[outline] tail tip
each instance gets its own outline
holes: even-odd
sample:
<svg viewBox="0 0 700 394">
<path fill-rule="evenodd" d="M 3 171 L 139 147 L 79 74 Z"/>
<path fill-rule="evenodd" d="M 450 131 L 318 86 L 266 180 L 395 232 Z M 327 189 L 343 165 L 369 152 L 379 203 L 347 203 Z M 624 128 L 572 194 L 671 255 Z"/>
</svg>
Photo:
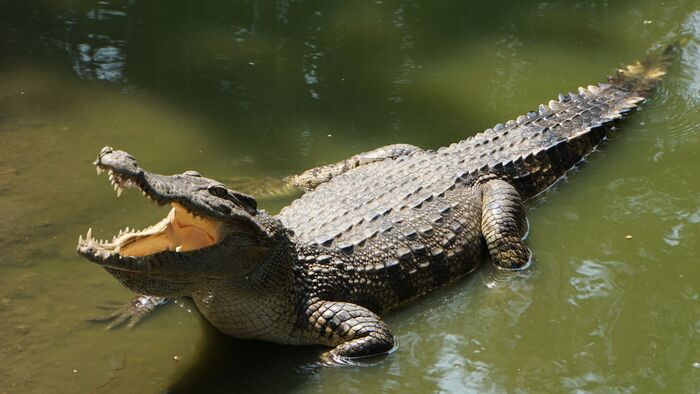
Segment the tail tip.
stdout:
<svg viewBox="0 0 700 394">
<path fill-rule="evenodd" d="M 668 45 L 664 50 L 659 53 L 653 54 L 642 60 L 618 70 L 614 76 L 608 79 L 613 83 L 622 86 L 630 90 L 644 93 L 652 90 L 656 84 L 666 74 L 671 63 L 674 58 L 678 48 L 683 47 L 683 42 L 679 40 Z"/>
</svg>

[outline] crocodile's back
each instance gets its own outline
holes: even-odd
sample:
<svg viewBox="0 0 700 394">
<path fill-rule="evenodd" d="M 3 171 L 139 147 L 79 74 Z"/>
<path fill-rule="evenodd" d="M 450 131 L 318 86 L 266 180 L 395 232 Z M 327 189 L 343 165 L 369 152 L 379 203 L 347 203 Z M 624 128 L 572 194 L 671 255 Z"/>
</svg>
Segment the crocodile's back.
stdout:
<svg viewBox="0 0 700 394">
<path fill-rule="evenodd" d="M 282 210 L 279 216 L 285 226 L 294 231 L 297 238 L 303 242 L 330 246 L 344 240 L 357 243 L 358 239 L 352 239 L 359 228 L 365 229 L 369 226 L 369 233 L 381 228 L 385 218 L 389 217 L 398 212 L 408 214 L 410 210 L 419 210 L 424 202 L 429 201 L 455 185 L 455 179 L 460 175 L 464 175 L 455 162 L 434 152 L 421 152 L 395 159 L 389 159 L 360 167 L 335 178 L 307 193 Z"/>
</svg>

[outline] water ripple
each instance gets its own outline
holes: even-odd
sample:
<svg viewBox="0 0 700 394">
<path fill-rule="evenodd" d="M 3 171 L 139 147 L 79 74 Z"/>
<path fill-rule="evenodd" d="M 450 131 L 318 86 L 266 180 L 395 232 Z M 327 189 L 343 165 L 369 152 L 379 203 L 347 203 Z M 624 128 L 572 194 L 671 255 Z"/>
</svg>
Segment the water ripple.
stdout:
<svg viewBox="0 0 700 394">
<path fill-rule="evenodd" d="M 666 191 L 657 190 L 650 186 L 651 183 L 648 177 L 626 177 L 628 178 L 617 179 L 609 183 L 607 187 L 610 198 L 607 203 L 613 208 L 606 212 L 606 219 L 613 221 L 620 221 L 631 216 L 636 216 L 646 213 L 651 213 L 662 219 L 674 217 L 672 213 L 678 211 L 678 204 L 684 200 L 678 197 L 673 194 Z"/>
<path fill-rule="evenodd" d="M 577 293 L 574 297 L 579 300 L 584 300 L 592 298 L 605 297 L 609 296 L 617 286 L 613 280 L 614 274 L 605 264 L 600 263 L 590 260 L 584 260 L 576 270 L 579 275 L 572 277 L 569 281 L 572 286 L 576 289 Z M 568 301 L 576 306 L 576 300 L 570 297 Z"/>
<path fill-rule="evenodd" d="M 663 146 L 667 145 L 672 149 L 685 143 L 700 134 L 700 125 L 696 121 L 700 113 L 700 11 L 691 14 L 683 24 L 682 34 L 689 39 L 688 43 L 683 47 L 680 56 L 680 66 L 678 71 L 674 67 L 650 101 L 654 104 L 646 108 L 648 124 L 651 129 L 659 130 L 663 127 L 664 133 L 659 135 L 659 144 Z M 654 158 L 657 162 L 660 156 Z"/>
</svg>

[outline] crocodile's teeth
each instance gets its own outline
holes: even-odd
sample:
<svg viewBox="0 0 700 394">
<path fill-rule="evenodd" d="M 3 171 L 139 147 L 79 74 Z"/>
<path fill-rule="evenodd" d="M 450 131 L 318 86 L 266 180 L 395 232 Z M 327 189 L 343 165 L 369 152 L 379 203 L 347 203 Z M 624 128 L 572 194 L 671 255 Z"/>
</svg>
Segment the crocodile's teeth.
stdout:
<svg viewBox="0 0 700 394">
<path fill-rule="evenodd" d="M 118 186 L 117 186 L 116 190 L 117 194 L 117 197 L 120 197 L 124 189 L 122 187 Z"/>
<path fill-rule="evenodd" d="M 89 238 L 87 242 L 87 247 L 88 249 L 92 249 L 95 248 L 95 244 L 93 239 L 91 238 Z"/>
<path fill-rule="evenodd" d="M 99 166 L 94 167 L 96 168 L 96 171 L 97 175 L 100 175 L 104 170 Z"/>
<path fill-rule="evenodd" d="M 81 235 L 80 233 L 79 238 L 78 244 L 82 244 L 83 243 L 82 234 Z"/>
<path fill-rule="evenodd" d="M 175 248 L 176 252 L 180 252 L 182 248 L 182 245 L 181 245 L 179 246 L 178 246 Z"/>
<path fill-rule="evenodd" d="M 86 239 L 90 240 L 92 238 L 91 236 L 92 232 L 92 228 L 88 228 L 90 229 L 88 230 L 86 235 Z"/>
</svg>

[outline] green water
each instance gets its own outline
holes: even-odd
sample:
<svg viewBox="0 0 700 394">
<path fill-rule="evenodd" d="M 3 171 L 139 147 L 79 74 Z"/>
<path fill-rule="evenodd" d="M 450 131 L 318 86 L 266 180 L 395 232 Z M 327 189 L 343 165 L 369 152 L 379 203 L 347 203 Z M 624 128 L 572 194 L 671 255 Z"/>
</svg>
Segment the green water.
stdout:
<svg viewBox="0 0 700 394">
<path fill-rule="evenodd" d="M 0 0 L 0 379 L 0 393 L 83 392 L 532 392 L 700 392 L 700 5 L 695 1 L 392 1 L 352 2 Z M 129 299 L 131 295 L 105 272 L 75 255 L 77 236 L 92 226 L 97 237 L 106 238 L 123 226 L 143 227 L 165 214 L 133 192 L 116 199 L 105 177 L 96 177 L 91 162 L 104 144 L 132 152 L 148 170 L 169 174 L 191 169 L 232 184 L 251 178 L 273 183 L 281 177 L 385 144 L 403 142 L 434 149 L 521 114 L 562 92 L 596 81 L 653 48 L 683 35 L 691 38 L 658 92 L 641 111 L 621 125 L 621 132 L 558 187 L 530 204 L 528 243 L 536 256 L 532 272 L 507 279 L 487 269 L 386 316 L 401 345 L 396 352 L 366 367 L 320 367 L 315 364 L 320 348 L 283 346 L 225 338 L 209 326 L 187 302 L 166 307 L 132 330 L 108 330 L 86 321 Z M 275 213 L 296 195 L 258 198 L 261 207 Z"/>
</svg>

